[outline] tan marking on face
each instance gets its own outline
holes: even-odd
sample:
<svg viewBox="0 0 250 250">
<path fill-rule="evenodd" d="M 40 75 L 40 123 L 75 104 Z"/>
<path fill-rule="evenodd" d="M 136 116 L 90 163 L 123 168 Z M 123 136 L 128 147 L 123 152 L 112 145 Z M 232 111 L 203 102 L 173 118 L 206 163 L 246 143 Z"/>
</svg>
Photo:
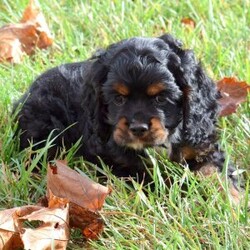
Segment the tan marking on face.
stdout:
<svg viewBox="0 0 250 250">
<path fill-rule="evenodd" d="M 129 95 L 129 88 L 125 85 L 121 83 L 117 83 L 113 85 L 113 89 L 118 93 L 121 95 L 125 96 Z"/>
<path fill-rule="evenodd" d="M 155 143 L 156 144 L 162 144 L 166 142 L 168 136 L 168 132 L 165 128 L 160 121 L 160 119 L 156 118 L 152 118 L 151 120 L 151 124 L 150 131 L 152 134 L 153 139 L 154 137 Z"/>
<path fill-rule="evenodd" d="M 155 84 L 150 84 L 152 85 L 148 86 L 147 91 L 147 95 L 152 96 L 154 96 L 160 94 L 163 90 L 167 89 L 166 88 L 165 84 L 161 83 L 153 83 Z"/>
<path fill-rule="evenodd" d="M 194 149 L 190 147 L 185 146 L 185 148 L 184 146 L 181 150 L 182 157 L 187 160 L 190 160 L 195 159 L 196 155 L 196 153 Z"/>
<path fill-rule="evenodd" d="M 113 134 L 114 140 L 115 140 L 117 144 L 121 145 L 125 144 L 125 140 L 126 134 L 128 137 L 128 128 L 127 121 L 124 117 L 120 119 L 117 124 Z"/>
<path fill-rule="evenodd" d="M 135 149 L 136 150 L 141 150 L 146 147 L 153 147 L 159 145 L 165 144 L 167 140 L 168 134 L 168 130 L 161 124 L 160 119 L 156 118 L 151 118 L 151 123 L 150 130 L 148 131 L 140 137 L 134 136 L 132 132 L 129 129 L 128 123 L 126 119 L 127 118 L 122 117 L 118 122 L 113 133 L 113 137 L 115 141 L 118 145 L 120 145 Z"/>
<path fill-rule="evenodd" d="M 131 143 L 128 143 L 127 146 L 134 149 L 135 150 L 142 150 L 145 146 L 143 142 L 139 140 L 135 141 Z"/>
</svg>

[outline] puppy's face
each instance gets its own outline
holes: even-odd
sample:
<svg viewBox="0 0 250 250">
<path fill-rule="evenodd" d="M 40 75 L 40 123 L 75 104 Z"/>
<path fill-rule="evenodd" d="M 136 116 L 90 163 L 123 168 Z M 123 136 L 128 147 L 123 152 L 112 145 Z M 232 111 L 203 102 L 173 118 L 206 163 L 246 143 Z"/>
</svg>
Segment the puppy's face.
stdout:
<svg viewBox="0 0 250 250">
<path fill-rule="evenodd" d="M 141 44 L 139 40 L 125 46 L 116 55 L 110 66 L 110 70 L 103 88 L 104 97 L 105 101 L 108 106 L 108 122 L 113 128 L 113 139 L 118 145 L 140 150 L 144 148 L 167 144 L 170 136 L 180 122 L 182 115 L 181 92 L 172 74 L 168 69 L 166 65 L 167 49 L 165 54 L 161 52 L 158 48 L 152 46 L 153 41 L 149 41 L 145 44 Z"/>
</svg>

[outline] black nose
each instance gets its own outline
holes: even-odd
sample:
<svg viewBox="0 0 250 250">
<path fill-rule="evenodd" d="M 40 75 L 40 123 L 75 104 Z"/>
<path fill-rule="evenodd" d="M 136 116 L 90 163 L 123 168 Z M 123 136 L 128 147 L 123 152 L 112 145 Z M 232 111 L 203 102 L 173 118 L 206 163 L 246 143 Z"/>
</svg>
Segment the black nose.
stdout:
<svg viewBox="0 0 250 250">
<path fill-rule="evenodd" d="M 132 123 L 131 125 L 130 123 L 129 129 L 132 131 L 133 135 L 138 136 L 142 136 L 145 132 L 149 130 L 149 128 L 148 124 L 144 123 Z"/>
</svg>

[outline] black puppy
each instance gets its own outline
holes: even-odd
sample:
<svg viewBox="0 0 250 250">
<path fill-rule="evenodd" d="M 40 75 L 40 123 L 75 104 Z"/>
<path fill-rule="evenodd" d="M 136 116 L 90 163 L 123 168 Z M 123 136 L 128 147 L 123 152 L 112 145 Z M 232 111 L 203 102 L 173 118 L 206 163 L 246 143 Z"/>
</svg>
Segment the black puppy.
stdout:
<svg viewBox="0 0 250 250">
<path fill-rule="evenodd" d="M 225 160 L 224 155 L 217 142 L 216 129 L 216 123 L 219 109 L 217 100 L 219 96 L 214 83 L 205 73 L 195 58 L 192 51 L 182 49 L 182 44 L 168 34 L 158 38 L 142 38 L 136 37 L 113 44 L 103 51 L 99 51 L 90 59 L 82 62 L 63 65 L 49 70 L 36 79 L 28 91 L 17 104 L 22 103 L 22 107 L 18 115 L 19 128 L 23 131 L 20 139 L 21 149 L 28 147 L 30 140 L 34 143 L 45 140 L 51 132 L 57 137 L 55 141 L 56 146 L 50 150 L 50 157 L 53 157 L 57 149 L 63 146 L 69 148 L 81 137 L 81 146 L 78 151 L 85 159 L 96 163 L 98 155 L 112 168 L 115 175 L 120 176 L 139 176 L 139 180 L 144 179 L 145 169 L 140 156 L 146 157 L 145 148 L 160 146 L 167 148 L 171 160 L 188 165 L 190 169 L 208 175 L 215 171 L 221 172 Z M 235 198 L 238 199 L 238 191 L 232 187 L 232 193 L 236 192 Z"/>
</svg>

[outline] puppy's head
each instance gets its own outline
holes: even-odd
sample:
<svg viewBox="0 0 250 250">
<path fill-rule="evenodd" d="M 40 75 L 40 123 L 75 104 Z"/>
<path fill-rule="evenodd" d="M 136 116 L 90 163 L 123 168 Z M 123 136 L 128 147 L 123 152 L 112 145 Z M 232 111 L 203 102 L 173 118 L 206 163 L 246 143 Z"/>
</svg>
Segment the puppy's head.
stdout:
<svg viewBox="0 0 250 250">
<path fill-rule="evenodd" d="M 104 101 L 107 106 L 107 121 L 113 128 L 112 136 L 114 140 L 118 145 L 135 149 L 140 150 L 144 148 L 163 145 L 168 143 L 172 134 L 174 134 L 177 127 L 180 123 L 182 118 L 182 92 L 176 81 L 176 77 L 168 66 L 170 60 L 173 60 L 173 53 L 168 44 L 161 39 L 157 38 L 153 39 L 145 38 L 132 38 L 110 47 L 106 54 L 106 63 L 108 71 L 105 81 L 102 86 L 102 90 Z"/>
</svg>

